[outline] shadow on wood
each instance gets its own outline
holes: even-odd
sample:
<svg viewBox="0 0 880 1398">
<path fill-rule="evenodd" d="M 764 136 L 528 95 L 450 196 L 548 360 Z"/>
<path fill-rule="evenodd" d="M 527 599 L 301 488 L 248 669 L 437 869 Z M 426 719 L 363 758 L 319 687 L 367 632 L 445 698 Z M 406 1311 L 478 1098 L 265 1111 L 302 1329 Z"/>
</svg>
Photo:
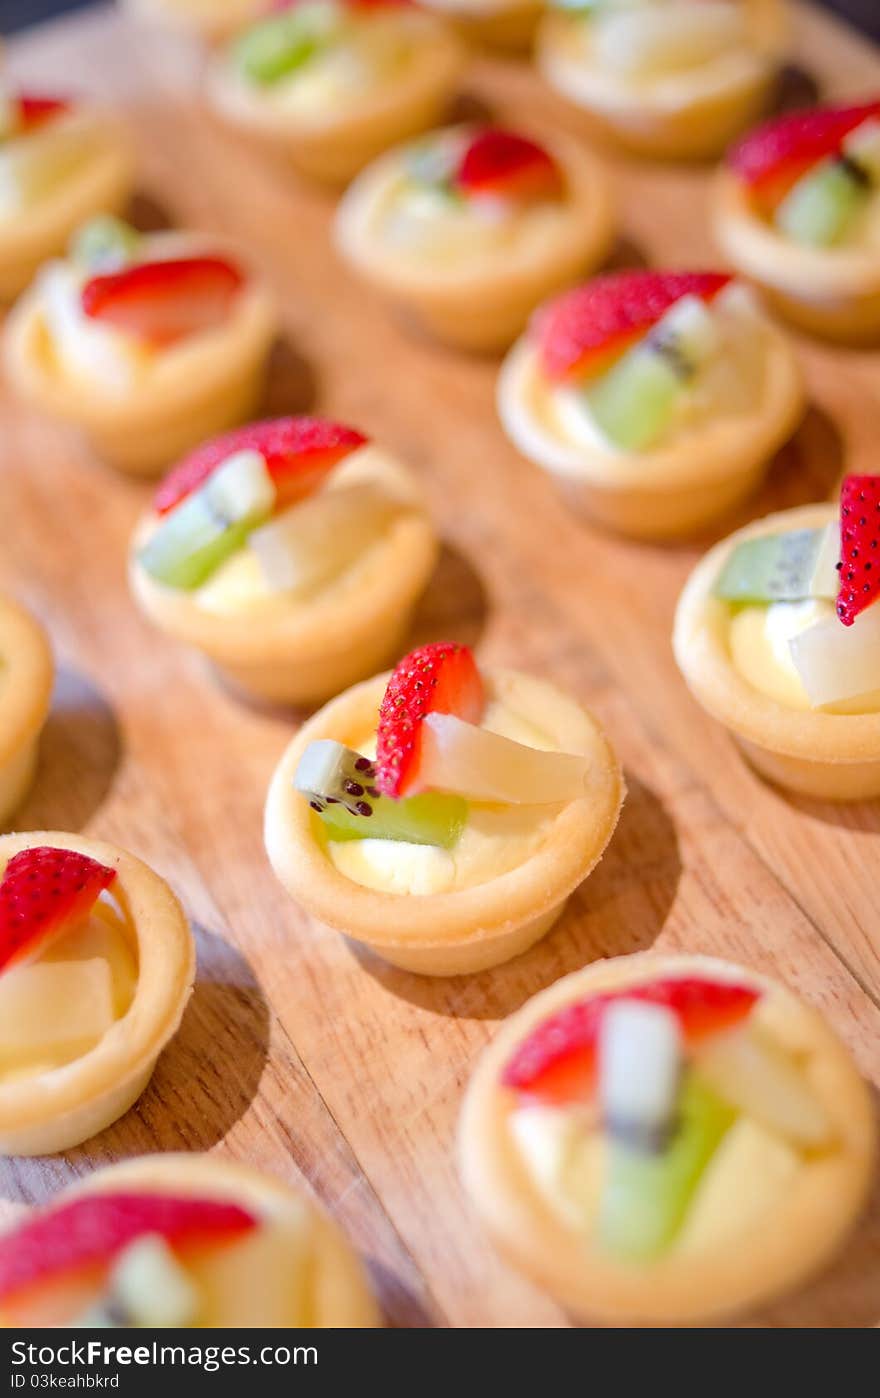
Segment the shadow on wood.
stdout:
<svg viewBox="0 0 880 1398">
<path fill-rule="evenodd" d="M 123 755 L 122 741 L 117 720 L 108 702 L 87 677 L 62 667 L 57 674 L 50 712 L 41 742 L 36 782 L 27 801 L 14 818 L 15 828 L 22 831 L 45 830 L 80 831 L 89 823 L 108 795 Z"/>
</svg>

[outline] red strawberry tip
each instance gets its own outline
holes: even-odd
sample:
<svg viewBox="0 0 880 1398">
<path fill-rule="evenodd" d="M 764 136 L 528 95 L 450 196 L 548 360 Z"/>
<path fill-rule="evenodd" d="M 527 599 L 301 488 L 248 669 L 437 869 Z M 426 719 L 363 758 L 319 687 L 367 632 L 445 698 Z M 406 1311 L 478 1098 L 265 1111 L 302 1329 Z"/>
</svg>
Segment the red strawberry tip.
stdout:
<svg viewBox="0 0 880 1398">
<path fill-rule="evenodd" d="M 376 786 L 386 796 L 400 798 L 417 792 L 422 720 L 431 712 L 453 714 L 469 722 L 478 722 L 486 700 L 483 683 L 470 647 L 455 642 L 440 642 L 422 646 L 405 657 L 397 666 L 390 677 L 380 708 L 377 736 Z"/>
<path fill-rule="evenodd" d="M 36 954 L 53 939 L 88 916 L 98 897 L 116 879 L 116 871 L 77 851 L 46 846 L 32 846 L 18 852 L 7 863 L 0 885 L 0 973 Z"/>
<path fill-rule="evenodd" d="M 851 626 L 859 614 L 875 602 L 880 594 L 880 475 L 860 475 L 850 474 L 844 480 L 841 487 L 840 510 L 841 555 L 839 567 L 840 579 L 836 608 L 838 617 L 844 625 Z"/>
</svg>

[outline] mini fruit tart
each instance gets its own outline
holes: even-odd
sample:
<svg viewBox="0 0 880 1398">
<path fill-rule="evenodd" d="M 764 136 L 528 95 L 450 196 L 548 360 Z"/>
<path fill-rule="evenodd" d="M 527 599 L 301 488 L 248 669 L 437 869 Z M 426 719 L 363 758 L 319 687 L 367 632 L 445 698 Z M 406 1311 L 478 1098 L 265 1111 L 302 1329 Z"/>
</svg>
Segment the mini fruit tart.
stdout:
<svg viewBox="0 0 880 1398">
<path fill-rule="evenodd" d="M 544 0 L 421 0 L 424 8 L 448 20 L 463 37 L 475 44 L 519 51 L 531 48 L 539 20 L 545 9 Z"/>
<path fill-rule="evenodd" d="M 123 5 L 133 17 L 212 44 L 226 40 L 265 13 L 268 7 L 267 0 L 123 0 Z"/>
<path fill-rule="evenodd" d="M 736 135 L 757 118 L 772 96 L 784 50 L 786 31 L 784 0 L 557 0 L 538 30 L 537 64 L 547 81 L 562 95 L 589 114 L 592 123 L 634 151 L 669 159 L 703 159 L 719 155 Z"/>
<path fill-rule="evenodd" d="M 66 1150 L 96 1135 L 125 1113 L 145 1088 L 161 1051 L 176 1031 L 191 991 L 195 971 L 194 942 L 185 915 L 167 884 L 139 860 L 105 843 L 72 835 L 43 833 L 0 836 L 0 1155 L 38 1155 Z"/>
<path fill-rule="evenodd" d="M 282 1181 L 215 1156 L 182 1153 L 140 1158 L 97 1171 L 0 1237 L 0 1327 L 71 1327 L 82 1328 L 363 1328 L 378 1325 L 378 1312 L 359 1261 L 333 1223 L 311 1201 Z"/>
<path fill-rule="evenodd" d="M 297 0 L 244 32 L 213 64 L 208 79 L 208 98 L 221 117 L 280 151 L 307 177 L 343 184 L 390 145 L 426 130 L 440 121 L 456 89 L 465 58 L 459 41 L 438 20 L 404 0 Z"/>
<path fill-rule="evenodd" d="M 133 178 L 133 161 L 126 136 L 110 116 L 86 104 L 29 92 L 4 92 L 0 86 L 0 301 L 10 301 L 26 287 L 41 264 L 48 258 L 62 252 L 70 235 L 83 221 L 99 213 L 121 210 L 130 196 Z"/>
<path fill-rule="evenodd" d="M 634 271 L 601 276 L 542 307 L 503 365 L 498 386 L 498 410 L 507 435 L 525 456 L 554 475 L 573 503 L 600 523 L 636 538 L 662 538 L 684 534 L 723 514 L 755 487 L 774 453 L 792 433 L 802 414 L 805 400 L 800 370 L 785 337 L 761 314 L 748 288 L 719 273 Z"/>
<path fill-rule="evenodd" d="M 145 614 L 165 632 L 205 653 L 234 686 L 259 699 L 306 706 L 325 700 L 397 655 L 416 605 L 434 569 L 439 547 L 418 486 L 408 470 L 356 431 L 320 418 L 288 418 L 253 424 L 206 443 L 189 456 L 165 480 L 136 533 L 130 568 L 131 590 Z"/>
<path fill-rule="evenodd" d="M 876 1164 L 876 1131 L 870 1094 L 848 1055 L 818 1014 L 783 986 L 757 973 L 713 958 L 647 953 L 602 961 L 557 981 L 508 1019 L 480 1061 L 466 1093 L 460 1123 L 460 1163 L 465 1187 L 493 1241 L 517 1268 L 581 1317 L 618 1323 L 670 1325 L 719 1320 L 769 1300 L 808 1278 L 837 1252 L 866 1200 Z"/>
<path fill-rule="evenodd" d="M 10 314 L 5 331 L 5 365 L 13 386 L 38 408 L 81 429 L 101 457 L 127 473 L 153 475 L 205 437 L 240 422 L 253 412 L 262 394 L 267 361 L 276 331 L 276 317 L 269 294 L 232 254 L 207 235 L 173 232 L 144 236 L 114 219 L 100 218 L 82 228 L 66 260 L 49 262 Z"/>
<path fill-rule="evenodd" d="M 804 794 L 836 801 L 880 796 L 880 542 L 880 476 L 848 476 L 842 486 L 840 508 L 820 503 L 771 515 L 732 535 L 711 550 L 692 573 L 678 603 L 674 635 L 675 656 L 689 688 L 704 708 L 728 727 L 753 765 L 769 780 Z"/>
<path fill-rule="evenodd" d="M 382 156 L 355 181 L 338 206 L 336 232 L 338 247 L 347 261 L 436 337 L 455 346 L 473 350 L 494 350 L 506 347 L 525 324 L 529 313 L 540 300 L 600 264 L 613 239 L 611 204 L 603 173 L 593 156 L 569 139 L 556 136 L 545 144 L 504 128 L 452 127 Z"/>
<path fill-rule="evenodd" d="M 880 99 L 840 108 L 825 107 L 790 114 L 764 124 L 734 147 L 715 179 L 713 216 L 716 236 L 725 253 L 735 266 L 762 286 L 774 306 L 793 321 L 811 331 L 835 339 L 860 341 L 880 336 Z"/>
<path fill-rule="evenodd" d="M 391 673 L 354 687 L 311 718 L 291 744 L 274 774 L 266 809 L 266 844 L 274 870 L 290 894 L 318 919 L 362 943 L 396 966 L 434 976 L 481 971 L 527 950 L 555 924 L 569 896 L 598 863 L 615 829 L 625 788 L 615 755 L 595 720 L 580 705 L 544 681 L 513 671 L 480 672 L 467 646 L 436 642 L 412 652 Z"/>
<path fill-rule="evenodd" d="M 37 762 L 39 738 L 49 710 L 53 682 L 54 668 L 49 642 L 43 629 L 31 615 L 10 598 L 0 594 L 0 830 L 4 827 L 25 799 L 33 781 Z"/>
</svg>

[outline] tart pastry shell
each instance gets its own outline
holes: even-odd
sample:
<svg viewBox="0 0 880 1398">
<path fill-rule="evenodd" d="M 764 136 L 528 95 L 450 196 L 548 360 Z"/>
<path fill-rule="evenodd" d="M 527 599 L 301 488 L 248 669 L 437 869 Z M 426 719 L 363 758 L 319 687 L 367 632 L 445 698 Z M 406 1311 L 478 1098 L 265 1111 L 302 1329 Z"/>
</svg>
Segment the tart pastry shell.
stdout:
<svg viewBox="0 0 880 1398">
<path fill-rule="evenodd" d="M 416 40 L 406 70 L 392 80 L 376 85 L 376 89 L 349 110 L 335 108 L 309 120 L 298 114 L 281 112 L 257 87 L 251 87 L 231 74 L 228 57 L 218 56 L 213 62 L 207 76 L 207 95 L 214 110 L 225 122 L 255 138 L 283 156 L 297 171 L 309 178 L 337 185 L 346 183 L 383 151 L 438 124 L 452 99 L 464 67 L 464 51 L 457 38 L 428 14 L 410 14 L 405 19 Z"/>
<path fill-rule="evenodd" d="M 268 1174 L 214 1155 L 179 1152 L 132 1159 L 92 1173 L 83 1182 L 59 1195 L 59 1202 L 94 1193 L 147 1190 L 228 1200 L 269 1219 L 292 1209 L 303 1211 L 307 1222 L 310 1253 L 310 1317 L 306 1328 L 372 1328 L 381 1324 L 378 1308 L 371 1292 L 362 1265 L 335 1224 L 305 1193 Z M 290 1316 L 290 1327 L 305 1325 L 299 1316 Z M 231 1315 L 223 1322 L 230 1327 L 241 1323 Z"/>
<path fill-rule="evenodd" d="M 791 435 L 804 413 L 805 391 L 799 366 L 783 335 L 767 323 L 767 363 L 760 404 L 748 415 L 727 416 L 683 432 L 668 444 L 643 453 L 632 454 L 579 445 L 562 440 L 543 419 L 540 400 L 547 390 L 537 351 L 527 336 L 516 344 L 503 364 L 498 385 L 498 411 L 506 433 L 524 456 L 552 474 L 571 505 L 601 525 L 637 539 L 664 539 L 685 536 L 724 514 L 750 494 L 759 483 L 773 455 Z"/>
<path fill-rule="evenodd" d="M 519 3 L 500 3 L 496 0 L 463 0 L 424 0 L 426 8 L 443 17 L 469 42 L 475 45 L 519 52 L 529 49 L 532 45 L 540 18 L 544 12 L 544 4 L 539 0 L 523 0 Z"/>
<path fill-rule="evenodd" d="M 818 504 L 773 514 L 746 527 L 718 544 L 701 560 L 685 585 L 677 607 L 673 640 L 676 659 L 691 692 L 701 705 L 731 731 L 750 763 L 770 781 L 807 796 L 834 801 L 865 799 L 880 796 L 880 713 L 842 714 L 788 708 L 754 689 L 734 668 L 726 643 L 729 607 L 710 592 L 727 556 L 742 539 L 785 530 L 822 527 L 837 518 L 836 505 Z"/>
<path fill-rule="evenodd" d="M 703 160 L 719 156 L 739 133 L 755 122 L 771 101 L 784 45 L 784 12 L 780 0 L 748 0 L 756 48 L 734 82 L 695 85 L 683 74 L 679 90 L 673 92 L 668 81 L 662 95 L 652 93 L 649 85 L 623 79 L 616 83 L 579 51 L 580 20 L 563 14 L 549 14 L 541 21 L 537 41 L 537 66 L 550 86 L 587 114 L 594 130 L 637 153 L 669 160 Z"/>
<path fill-rule="evenodd" d="M 277 320 L 269 293 L 252 280 L 241 291 L 227 323 L 217 329 L 193 336 L 159 353 L 144 374 L 118 393 L 62 373 L 54 359 L 37 289 L 23 297 L 10 314 L 5 331 L 5 365 L 10 381 L 20 396 L 41 411 L 80 430 L 98 457 L 126 474 L 154 477 L 199 443 L 254 416 L 263 394 L 268 357 L 277 332 Z M 189 255 L 189 246 L 180 255 Z"/>
<path fill-rule="evenodd" d="M 413 494 L 411 507 L 404 507 L 371 552 L 355 588 L 326 587 L 311 599 L 265 616 L 245 612 L 236 616 L 211 613 L 199 605 L 197 596 L 163 586 L 150 577 L 137 560 L 137 550 L 151 528 L 154 517 L 146 518 L 136 536 L 129 567 L 130 587 L 142 611 L 165 633 L 203 652 L 230 685 L 251 698 L 303 707 L 314 706 L 396 658 L 403 648 L 413 612 L 433 572 L 440 547 L 420 498 Z M 354 456 L 338 468 L 339 479 L 389 481 L 413 492 L 410 474 L 395 462 L 371 450 L 369 463 Z"/>
<path fill-rule="evenodd" d="M 841 1044 L 818 1013 L 782 986 L 756 972 L 713 958 L 642 953 L 603 961 L 569 975 L 536 996 L 506 1022 L 480 1060 L 465 1095 L 459 1126 L 459 1160 L 463 1183 L 483 1223 L 499 1250 L 537 1285 L 580 1316 L 614 1324 L 682 1325 L 717 1321 L 766 1302 L 804 1281 L 829 1261 L 839 1249 L 864 1204 L 872 1182 L 876 1156 L 876 1124 L 870 1093 Z M 837 1130 L 841 1148 L 800 1175 L 777 1213 L 746 1232 L 734 1247 L 677 1256 L 674 1251 L 649 1263 L 628 1265 L 589 1249 L 585 1238 L 559 1220 L 536 1189 L 515 1147 L 507 1122 L 516 1097 L 500 1085 L 500 1076 L 517 1045 L 546 1018 L 582 997 L 670 975 L 692 974 L 754 985 L 767 996 L 766 1012 L 785 1040 L 802 1053 L 816 1056 L 812 1083 Z"/>
<path fill-rule="evenodd" d="M 29 613 L 10 598 L 0 595 L 0 673 L 6 672 L 0 687 L 0 828 L 5 826 L 26 797 L 33 780 L 38 753 L 38 740 L 49 710 L 54 672 L 53 660 L 47 637 L 42 628 Z"/>
<path fill-rule="evenodd" d="M 110 116 L 91 112 L 58 119 L 82 125 L 84 138 L 92 147 L 89 159 L 60 182 L 54 190 L 37 201 L 34 206 L 0 222 L 0 301 L 10 302 L 28 286 L 41 264 L 49 258 L 63 253 L 71 236 L 81 224 L 96 215 L 123 212 L 131 195 L 134 178 L 134 160 L 127 135 Z"/>
<path fill-rule="evenodd" d="M 314 716 L 300 731 L 283 756 L 270 785 L 265 816 L 266 847 L 276 875 L 293 898 L 316 919 L 365 945 L 392 965 L 429 975 L 455 975 L 485 970 L 524 952 L 546 934 L 563 910 L 567 898 L 597 865 L 615 829 L 625 789 L 616 757 L 591 716 L 581 706 L 544 681 L 502 670 L 483 674 L 488 687 L 502 702 L 515 686 L 522 697 L 524 681 L 543 729 L 567 752 L 598 751 L 588 777 L 588 794 L 561 807 L 544 845 L 518 867 L 489 881 L 451 892 L 416 896 L 386 893 L 361 886 L 338 873 L 321 842 L 317 818 L 292 783 L 299 760 L 308 742 L 327 737 L 352 745 L 375 722 L 389 676 L 379 676 L 346 692 Z"/>
<path fill-rule="evenodd" d="M 168 885 L 140 860 L 104 842 L 54 831 L 0 837 L 0 860 L 4 866 L 20 850 L 42 845 L 74 850 L 117 870 L 111 891 L 126 913 L 137 946 L 138 976 L 134 998 L 126 1013 L 113 1024 L 95 1047 L 68 1064 L 31 1077 L 0 1084 L 0 1154 L 11 1156 L 49 1154 L 69 1149 L 98 1134 L 125 1113 L 146 1087 L 160 1053 L 177 1029 L 191 992 L 195 973 L 195 953 L 192 935 L 184 912 Z"/>
<path fill-rule="evenodd" d="M 400 167 L 400 152 L 394 151 L 378 160 L 354 182 L 337 209 L 336 241 L 343 258 L 434 337 L 455 347 L 473 351 L 496 351 L 507 347 L 524 326 L 537 303 L 599 266 L 614 239 L 612 205 L 604 173 L 594 156 L 569 139 L 557 136 L 538 139 L 557 160 L 566 177 L 565 216 L 545 239 L 524 247 L 477 255 L 465 265 L 425 266 L 395 256 L 394 250 L 385 246 L 377 225 L 383 200 Z"/>
<path fill-rule="evenodd" d="M 716 241 L 735 268 L 760 285 L 771 305 L 790 321 L 809 332 L 835 341 L 862 343 L 880 339 L 880 250 L 876 246 L 828 249 L 800 247 L 760 217 L 753 206 L 747 186 L 730 170 L 722 167 L 714 177 L 712 213 Z"/>
</svg>

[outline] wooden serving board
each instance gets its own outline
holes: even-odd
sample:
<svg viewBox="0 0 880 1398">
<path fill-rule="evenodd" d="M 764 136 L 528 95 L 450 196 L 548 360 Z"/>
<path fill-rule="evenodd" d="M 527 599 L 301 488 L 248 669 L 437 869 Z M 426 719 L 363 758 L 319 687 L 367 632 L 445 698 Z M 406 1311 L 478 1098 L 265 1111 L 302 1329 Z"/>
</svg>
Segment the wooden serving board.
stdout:
<svg viewBox="0 0 880 1398">
<path fill-rule="evenodd" d="M 338 262 L 329 238 L 333 198 L 301 187 L 262 154 L 217 127 L 195 100 L 197 62 L 184 46 L 134 30 L 108 7 L 16 38 L 7 51 L 13 72 L 36 83 L 93 92 L 122 106 L 136 136 L 151 214 L 241 238 L 276 290 L 286 330 L 274 362 L 267 412 L 319 410 L 361 426 L 413 465 L 426 485 L 447 547 L 418 619 L 414 640 L 452 636 L 476 644 L 485 661 L 536 670 L 568 687 L 602 718 L 626 766 L 630 794 L 612 847 L 554 932 L 526 956 L 483 975 L 437 982 L 391 969 L 305 919 L 274 881 L 260 836 L 264 791 L 298 716 L 243 707 L 215 684 L 202 661 L 148 629 L 125 589 L 125 545 L 149 489 L 109 474 L 64 428 L 0 401 L 0 585 L 27 601 L 50 627 L 60 671 L 36 789 L 19 822 L 23 828 L 84 830 L 130 848 L 172 881 L 198 926 L 200 978 L 184 1023 L 138 1106 L 113 1128 L 66 1157 L 1 1163 L 2 1214 L 44 1199 L 73 1177 L 124 1156 L 163 1150 L 214 1150 L 308 1184 L 368 1259 L 390 1324 L 561 1327 L 570 1319 L 494 1256 L 471 1216 L 456 1177 L 452 1139 L 463 1085 L 496 1024 L 542 987 L 597 957 L 655 947 L 725 955 L 778 975 L 824 1011 L 868 1075 L 880 1082 L 880 929 L 876 910 L 880 805 L 833 806 L 788 798 L 761 783 L 742 763 L 726 734 L 690 700 L 672 660 L 669 638 L 676 593 L 705 545 L 656 549 L 608 538 L 571 516 L 544 475 L 519 458 L 500 432 L 492 407 L 496 362 L 462 357 L 412 338 Z M 834 350 L 801 341 L 813 408 L 748 515 L 829 495 L 843 469 L 876 470 L 880 420 L 880 354 Z M 716 261 L 706 225 L 707 172 L 609 161 L 620 213 L 619 261 L 704 265 Z M 840 1262 L 803 1293 L 747 1319 L 762 1326 L 864 1326 L 880 1321 L 880 1196 Z M 801 98 L 867 93 L 880 87 L 880 54 L 834 21 L 797 6 L 791 89 Z M 466 94 L 502 117 L 577 129 L 577 121 L 522 62 L 475 59 Z"/>
</svg>

